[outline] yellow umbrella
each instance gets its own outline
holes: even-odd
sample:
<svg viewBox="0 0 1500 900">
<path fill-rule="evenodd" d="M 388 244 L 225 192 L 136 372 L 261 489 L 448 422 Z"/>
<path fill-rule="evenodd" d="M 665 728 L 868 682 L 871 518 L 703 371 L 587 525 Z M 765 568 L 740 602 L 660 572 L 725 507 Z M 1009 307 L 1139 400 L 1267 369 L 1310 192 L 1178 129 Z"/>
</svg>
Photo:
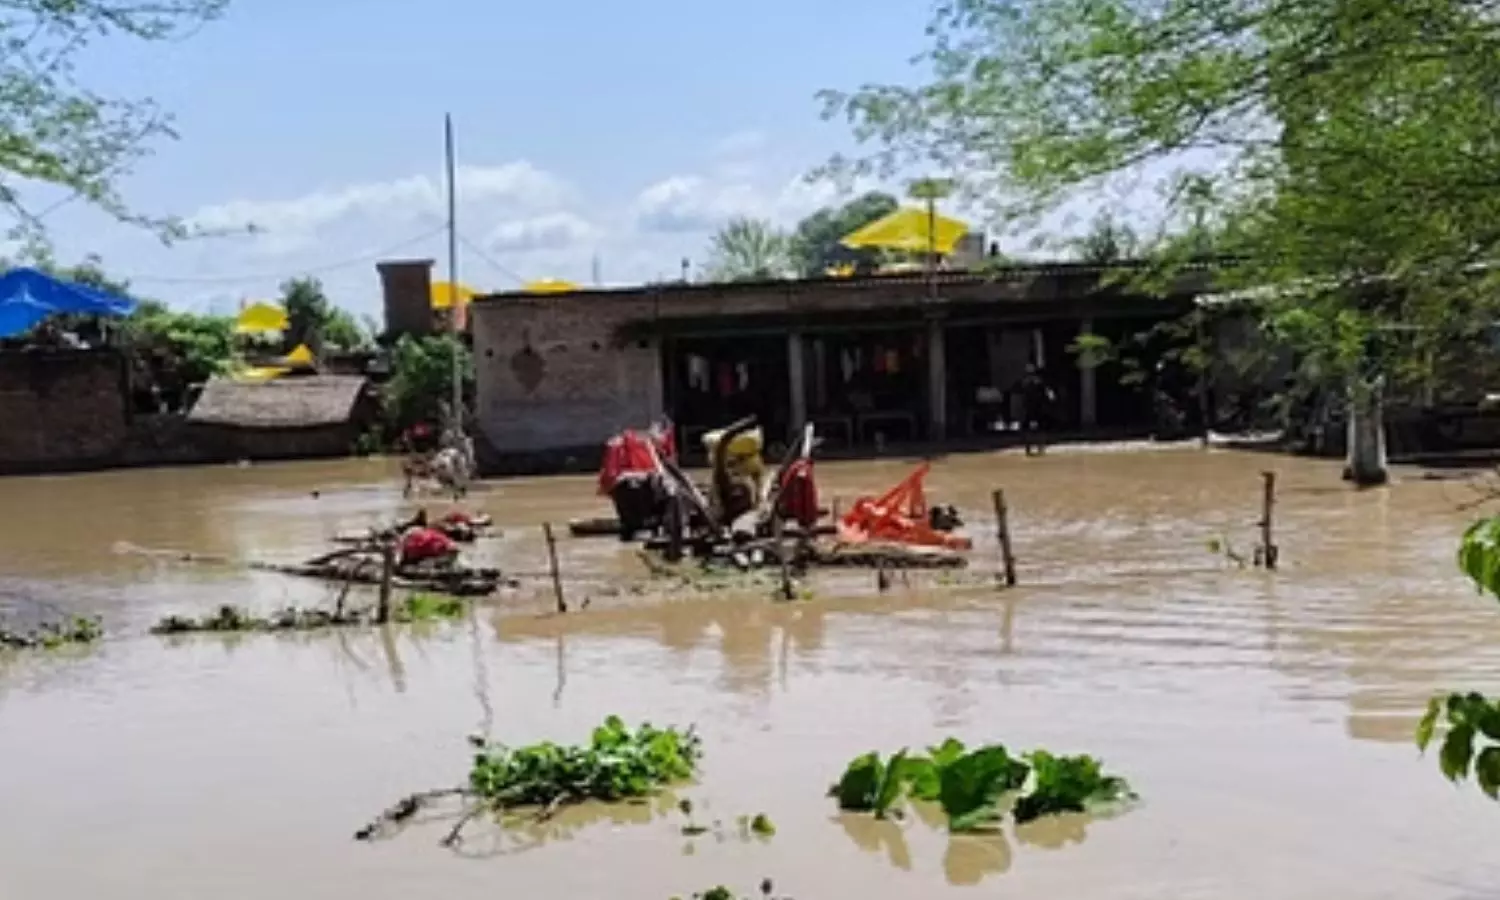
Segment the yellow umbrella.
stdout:
<svg viewBox="0 0 1500 900">
<path fill-rule="evenodd" d="M 522 292 L 544 294 L 573 292 L 581 289 L 578 285 L 570 282 L 556 279 L 541 279 L 524 284 L 521 288 Z"/>
<path fill-rule="evenodd" d="M 452 306 L 455 293 L 453 286 L 450 282 L 434 282 L 431 286 L 431 306 L 435 309 L 447 309 Z M 477 295 L 476 291 L 460 283 L 457 287 L 456 293 L 460 304 L 467 304 Z"/>
<path fill-rule="evenodd" d="M 937 214 L 928 210 L 907 207 L 899 209 L 864 226 L 842 239 L 841 244 L 852 249 L 870 248 L 922 253 L 934 252 L 945 255 L 951 254 L 959 241 L 968 231 L 968 226 L 963 222 Z"/>
<path fill-rule="evenodd" d="M 257 302 L 248 306 L 239 313 L 234 329 L 236 333 L 276 332 L 285 330 L 289 324 L 286 312 L 278 306 L 263 302 Z"/>
</svg>

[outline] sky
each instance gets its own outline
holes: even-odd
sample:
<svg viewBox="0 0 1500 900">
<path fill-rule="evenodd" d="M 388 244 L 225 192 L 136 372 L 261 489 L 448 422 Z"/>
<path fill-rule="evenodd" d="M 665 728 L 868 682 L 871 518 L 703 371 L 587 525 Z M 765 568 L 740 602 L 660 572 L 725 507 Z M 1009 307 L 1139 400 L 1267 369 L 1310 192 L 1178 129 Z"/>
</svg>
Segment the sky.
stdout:
<svg viewBox="0 0 1500 900">
<path fill-rule="evenodd" d="M 803 178 L 812 167 L 851 145 L 846 125 L 821 121 L 817 90 L 913 79 L 930 7 L 921 0 L 774 0 L 720 6 L 677 0 L 514 4 L 480 0 L 234 0 L 227 16 L 173 44 L 104 40 L 84 52 L 78 77 L 110 96 L 151 97 L 174 115 L 179 140 L 163 142 L 121 185 L 132 207 L 231 233 L 171 246 L 72 202 L 47 218 L 60 262 L 98 255 L 109 272 L 129 279 L 134 293 L 198 311 L 232 312 L 242 300 L 268 298 L 290 276 L 316 275 L 336 303 L 362 315 L 379 313 L 378 258 L 433 258 L 436 279 L 446 278 L 443 120 L 451 112 L 457 137 L 459 281 L 480 290 L 505 290 L 539 277 L 593 283 L 621 284 L 679 275 L 682 259 L 702 265 L 712 231 L 736 214 L 763 217 L 784 226 L 841 197 L 832 186 Z"/>
</svg>

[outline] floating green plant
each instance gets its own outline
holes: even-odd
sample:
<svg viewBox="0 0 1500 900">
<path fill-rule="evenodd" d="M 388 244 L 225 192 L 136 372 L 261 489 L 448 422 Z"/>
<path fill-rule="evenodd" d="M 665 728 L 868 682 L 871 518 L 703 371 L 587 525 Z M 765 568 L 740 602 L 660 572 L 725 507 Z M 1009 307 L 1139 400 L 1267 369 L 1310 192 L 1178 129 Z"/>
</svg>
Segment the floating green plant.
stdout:
<svg viewBox="0 0 1500 900">
<path fill-rule="evenodd" d="M 430 801 L 444 796 L 462 796 L 472 804 L 443 842 L 447 845 L 457 844 L 467 823 L 486 813 L 496 814 L 521 809 L 536 809 L 536 819 L 548 819 L 562 806 L 590 801 L 610 803 L 645 799 L 672 785 L 692 778 L 701 757 L 701 742 L 692 730 L 660 729 L 645 723 L 632 730 L 614 715 L 594 730 L 587 745 L 567 746 L 548 741 L 515 748 L 471 736 L 475 752 L 467 781 L 462 787 L 416 794 L 402 800 L 355 834 L 357 839 L 370 840 L 405 822 Z"/>
</svg>

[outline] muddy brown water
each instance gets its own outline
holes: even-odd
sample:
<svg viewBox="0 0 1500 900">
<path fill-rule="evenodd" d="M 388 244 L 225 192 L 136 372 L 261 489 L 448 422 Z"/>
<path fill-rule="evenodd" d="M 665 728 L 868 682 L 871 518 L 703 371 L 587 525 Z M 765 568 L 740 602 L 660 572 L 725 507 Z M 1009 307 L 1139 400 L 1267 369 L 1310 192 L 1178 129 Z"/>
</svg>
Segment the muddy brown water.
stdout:
<svg viewBox="0 0 1500 900">
<path fill-rule="evenodd" d="M 617 589 L 640 574 L 638 560 L 611 539 L 563 542 L 570 596 L 594 596 L 591 609 L 561 619 L 533 614 L 547 593 L 530 581 L 510 614 L 426 630 L 168 641 L 140 634 L 160 616 L 232 601 L 260 607 L 328 601 L 328 588 L 244 569 L 164 563 L 130 548 L 166 548 L 292 560 L 317 551 L 328 536 L 405 510 L 390 464 L 376 461 L 120 472 L 0 481 L 0 602 L 20 614 L 29 599 L 102 614 L 116 637 L 90 652 L 0 657 L 0 898 L 478 898 L 482 896 L 668 898 L 723 882 L 749 893 L 765 875 L 799 899 L 977 896 L 1136 898 L 1480 898 L 1500 890 L 1499 809 L 1471 788 L 1450 788 L 1408 737 L 1426 696 L 1443 687 L 1500 688 L 1500 607 L 1478 598 L 1453 570 L 1453 552 L 1473 489 L 1403 471 L 1388 490 L 1347 492 L 1330 464 L 1231 453 L 1171 451 L 957 457 L 937 463 L 928 487 L 967 512 L 979 568 L 995 566 L 989 490 L 1003 485 L 1011 503 L 1022 586 L 1012 591 L 918 580 L 877 597 L 863 576 L 822 586 L 813 601 L 775 606 L 760 596 L 640 597 Z M 770 842 L 681 837 L 675 816 L 647 808 L 577 810 L 544 827 L 499 838 L 481 829 L 458 857 L 435 846 L 447 825 L 433 821 L 374 847 L 351 841 L 352 831 L 404 791 L 455 783 L 466 770 L 465 734 L 489 726 L 497 737 L 579 739 L 606 714 L 698 726 L 707 743 L 702 782 L 683 790 L 711 820 L 765 811 L 780 830 Z M 985 838 L 953 838 L 920 814 L 899 825 L 836 816 L 823 791 L 855 753 L 928 744 L 946 735 L 1098 754 L 1135 783 L 1145 802 L 1114 820 L 1068 818 Z M 471 500 L 506 531 L 477 552 L 514 570 L 541 572 L 546 562 L 536 523 L 598 513 L 590 478 L 489 483 Z M 1254 540 L 1261 468 L 1279 472 L 1281 572 L 1239 571 L 1205 549 L 1218 536 L 1247 553 Z M 819 467 L 825 496 L 886 488 L 909 468 L 896 461 Z"/>
</svg>

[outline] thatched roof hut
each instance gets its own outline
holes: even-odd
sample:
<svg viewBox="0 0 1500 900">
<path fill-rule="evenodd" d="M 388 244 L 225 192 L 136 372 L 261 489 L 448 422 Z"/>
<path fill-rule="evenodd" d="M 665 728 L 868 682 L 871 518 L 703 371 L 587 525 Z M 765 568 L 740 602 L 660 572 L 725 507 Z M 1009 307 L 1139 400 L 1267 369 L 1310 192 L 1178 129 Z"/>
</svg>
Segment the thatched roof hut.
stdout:
<svg viewBox="0 0 1500 900">
<path fill-rule="evenodd" d="M 261 382 L 245 382 L 218 378 L 207 383 L 186 418 L 200 438 L 214 447 L 214 455 L 230 458 L 286 458 L 342 455 L 349 453 L 375 410 L 367 379 L 359 376 L 322 375 L 280 378 Z"/>
</svg>

